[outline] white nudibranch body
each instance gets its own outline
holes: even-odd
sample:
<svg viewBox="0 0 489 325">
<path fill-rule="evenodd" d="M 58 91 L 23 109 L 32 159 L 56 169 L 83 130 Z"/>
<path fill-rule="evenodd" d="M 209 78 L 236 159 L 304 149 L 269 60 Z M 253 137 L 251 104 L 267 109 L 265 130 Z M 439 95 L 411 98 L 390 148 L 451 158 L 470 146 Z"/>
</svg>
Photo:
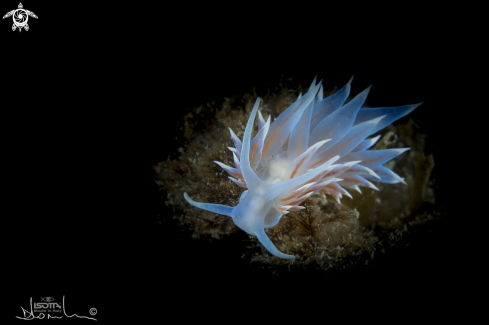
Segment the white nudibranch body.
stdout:
<svg viewBox="0 0 489 325">
<path fill-rule="evenodd" d="M 381 165 L 411 148 L 376 150 L 367 150 L 381 137 L 366 138 L 411 112 L 422 103 L 397 107 L 361 108 L 371 87 L 369 87 L 344 105 L 349 94 L 352 77 L 346 85 L 334 94 L 323 99 L 323 90 L 320 81 L 317 85 L 315 77 L 308 92 L 301 96 L 271 123 L 271 116 L 265 121 L 258 109 L 261 99 L 257 98 L 246 127 L 242 143 L 230 128 L 230 132 L 235 148 L 229 148 L 233 153 L 235 168 L 215 162 L 231 175 L 230 179 L 239 186 L 247 189 L 242 193 L 238 205 L 234 207 L 192 201 L 185 192 L 184 198 L 195 207 L 231 217 L 237 226 L 251 235 L 255 235 L 270 253 L 283 259 L 294 259 L 293 255 L 285 254 L 279 251 L 266 235 L 264 229 L 275 226 L 284 214 L 306 208 L 299 205 L 313 194 L 330 195 L 340 202 L 342 195 L 351 196 L 344 188 L 354 189 L 361 193 L 359 186 L 369 187 L 378 190 L 369 180 L 387 183 L 405 183 L 404 179 Z M 258 132 L 252 141 L 251 134 L 255 117 L 258 111 Z"/>
</svg>

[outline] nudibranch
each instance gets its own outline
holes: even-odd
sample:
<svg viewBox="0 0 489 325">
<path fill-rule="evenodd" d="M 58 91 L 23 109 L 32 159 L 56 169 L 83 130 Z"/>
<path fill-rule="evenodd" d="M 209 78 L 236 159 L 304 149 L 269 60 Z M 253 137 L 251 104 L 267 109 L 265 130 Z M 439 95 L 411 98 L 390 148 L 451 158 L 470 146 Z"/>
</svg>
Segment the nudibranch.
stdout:
<svg viewBox="0 0 489 325">
<path fill-rule="evenodd" d="M 184 192 L 184 196 L 188 203 L 198 208 L 231 217 L 235 224 L 250 235 L 256 235 L 258 239 L 271 254 L 284 259 L 292 259 L 296 256 L 281 253 L 267 236 L 264 229 L 277 225 L 284 214 L 306 208 L 301 203 L 313 194 L 330 195 L 340 203 L 341 195 L 352 196 L 345 189 L 353 189 L 361 193 L 359 186 L 367 187 L 378 190 L 369 180 L 391 184 L 401 182 L 405 184 L 404 179 L 382 165 L 411 148 L 402 148 L 378 150 L 368 150 L 381 136 L 369 137 L 398 119 L 410 113 L 423 103 L 394 107 L 362 108 L 371 86 L 345 104 L 350 92 L 352 77 L 347 84 L 333 95 L 323 98 L 323 86 L 314 79 L 307 93 L 301 96 L 272 122 L 270 115 L 266 121 L 259 110 L 261 98 L 257 98 L 246 126 L 242 143 L 231 128 L 230 132 L 235 148 L 228 147 L 233 154 L 235 169 L 215 160 L 215 162 L 232 176 L 228 177 L 237 185 L 246 189 L 241 195 L 239 202 L 235 207 L 194 201 Z M 258 131 L 252 141 L 251 135 L 255 118 L 258 111 Z"/>
</svg>

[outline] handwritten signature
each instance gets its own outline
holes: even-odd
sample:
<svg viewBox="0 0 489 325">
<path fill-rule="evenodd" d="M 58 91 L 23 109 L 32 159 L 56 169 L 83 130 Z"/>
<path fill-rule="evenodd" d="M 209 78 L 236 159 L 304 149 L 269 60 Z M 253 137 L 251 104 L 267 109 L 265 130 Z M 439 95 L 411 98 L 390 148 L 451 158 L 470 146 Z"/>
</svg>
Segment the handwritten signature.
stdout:
<svg viewBox="0 0 489 325">
<path fill-rule="evenodd" d="M 45 314 L 41 312 L 36 316 L 35 317 L 32 305 L 32 296 L 30 299 L 30 311 L 27 310 L 22 307 L 21 307 L 23 311 L 24 317 L 14 316 L 17 318 L 25 320 L 39 319 L 43 319 L 45 318 Z M 65 316 L 69 318 L 73 317 L 90 319 L 91 320 L 95 320 L 97 319 L 93 318 L 85 316 L 80 316 L 76 314 L 68 315 L 66 313 L 65 308 L 65 304 L 64 300 L 65 298 L 63 295 L 63 300 L 62 307 L 64 316 Z M 63 316 L 51 316 L 49 313 L 47 316 L 48 319 L 53 318 L 61 319 Z"/>
</svg>

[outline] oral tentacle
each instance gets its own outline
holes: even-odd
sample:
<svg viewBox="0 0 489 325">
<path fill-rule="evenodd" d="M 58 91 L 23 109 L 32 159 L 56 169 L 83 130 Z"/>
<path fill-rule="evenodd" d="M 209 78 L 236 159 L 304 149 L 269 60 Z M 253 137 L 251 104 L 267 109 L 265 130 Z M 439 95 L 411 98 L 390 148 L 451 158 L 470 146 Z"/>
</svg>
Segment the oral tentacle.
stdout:
<svg viewBox="0 0 489 325">
<path fill-rule="evenodd" d="M 255 234 L 262 245 L 272 254 L 280 258 L 285 259 L 294 259 L 295 257 L 294 255 L 290 255 L 280 252 L 270 240 L 266 234 L 263 227 L 257 227 L 259 228 L 255 229 Z"/>
<path fill-rule="evenodd" d="M 184 197 L 188 203 L 198 208 L 209 211 L 215 213 L 231 217 L 233 217 L 233 216 L 235 209 L 234 207 L 227 206 L 223 205 L 207 203 L 202 203 L 194 201 L 188 196 L 186 192 L 185 191 L 184 196 Z"/>
</svg>

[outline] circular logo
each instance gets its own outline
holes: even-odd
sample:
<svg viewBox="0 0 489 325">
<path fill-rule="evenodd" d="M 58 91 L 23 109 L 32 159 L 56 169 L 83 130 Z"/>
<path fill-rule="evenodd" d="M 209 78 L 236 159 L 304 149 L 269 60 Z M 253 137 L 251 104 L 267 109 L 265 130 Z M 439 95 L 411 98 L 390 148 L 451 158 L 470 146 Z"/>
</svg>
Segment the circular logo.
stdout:
<svg viewBox="0 0 489 325">
<path fill-rule="evenodd" d="M 28 20 L 28 16 L 26 11 L 22 9 L 18 9 L 13 13 L 12 17 L 13 15 L 14 24 L 19 27 L 22 27 L 26 25 Z"/>
<path fill-rule="evenodd" d="M 90 315 L 96 315 L 97 313 L 97 312 L 96 308 L 91 308 L 89 311 Z"/>
<path fill-rule="evenodd" d="M 42 298 L 41 296 L 41 301 L 46 302 L 50 302 L 54 301 L 54 298 L 50 297 L 46 297 Z"/>
</svg>

